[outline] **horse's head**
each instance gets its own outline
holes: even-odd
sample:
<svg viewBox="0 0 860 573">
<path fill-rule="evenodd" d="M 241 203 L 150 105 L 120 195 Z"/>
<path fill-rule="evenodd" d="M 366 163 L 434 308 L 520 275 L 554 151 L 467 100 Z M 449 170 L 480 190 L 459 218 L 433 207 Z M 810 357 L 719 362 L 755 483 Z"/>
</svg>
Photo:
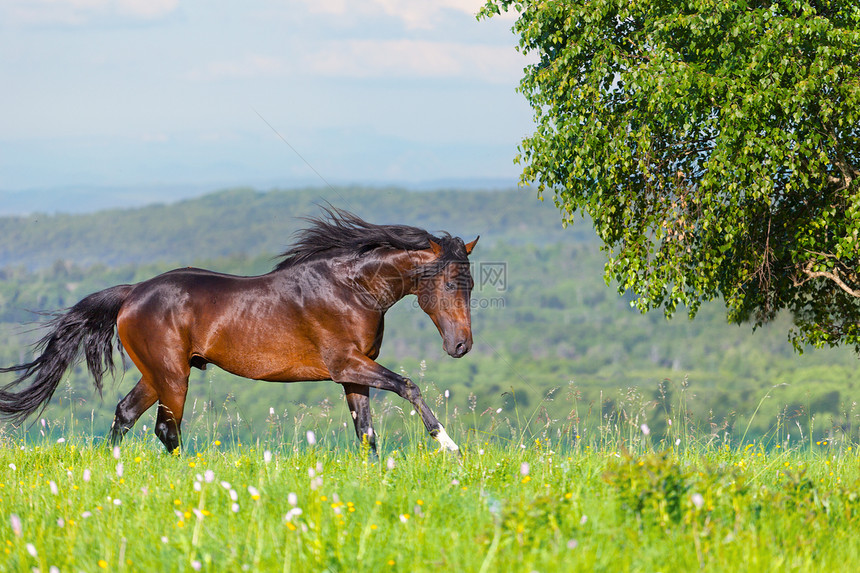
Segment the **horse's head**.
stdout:
<svg viewBox="0 0 860 573">
<path fill-rule="evenodd" d="M 469 352 L 473 344 L 471 329 L 470 298 L 474 282 L 471 275 L 468 257 L 477 243 L 478 238 L 466 245 L 460 238 L 448 238 L 443 246 L 431 239 L 428 255 L 430 262 L 422 265 L 416 290 L 419 306 L 433 320 L 443 340 L 443 348 L 451 357 L 458 358 Z"/>
</svg>

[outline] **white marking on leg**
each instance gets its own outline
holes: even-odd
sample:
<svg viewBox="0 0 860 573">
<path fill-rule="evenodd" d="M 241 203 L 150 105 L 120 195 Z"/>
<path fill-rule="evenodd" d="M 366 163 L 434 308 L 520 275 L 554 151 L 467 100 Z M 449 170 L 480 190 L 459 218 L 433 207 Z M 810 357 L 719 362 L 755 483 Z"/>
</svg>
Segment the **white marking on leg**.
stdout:
<svg viewBox="0 0 860 573">
<path fill-rule="evenodd" d="M 435 439 L 439 442 L 441 447 L 449 451 L 454 452 L 459 451 L 459 447 L 457 445 L 450 437 L 445 430 L 444 427 L 440 426 L 439 430 L 435 437 Z"/>
</svg>

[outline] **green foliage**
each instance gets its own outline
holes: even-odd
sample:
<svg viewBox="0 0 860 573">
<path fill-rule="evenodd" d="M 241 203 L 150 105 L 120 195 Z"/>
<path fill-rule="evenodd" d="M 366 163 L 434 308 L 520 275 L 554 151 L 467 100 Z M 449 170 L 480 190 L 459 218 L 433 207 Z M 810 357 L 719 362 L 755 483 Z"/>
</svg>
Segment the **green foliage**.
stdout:
<svg viewBox="0 0 860 573">
<path fill-rule="evenodd" d="M 788 308 L 796 320 L 796 340 L 820 346 L 848 343 L 860 350 L 860 238 L 860 57 L 860 8 L 855 2 L 751 0 L 685 0 L 671 1 L 590 0 L 532 1 L 490 0 L 480 14 L 486 16 L 512 9 L 520 13 L 514 28 L 522 52 L 533 55 L 537 62 L 527 68 L 520 89 L 534 109 L 537 131 L 523 140 L 518 160 L 524 164 L 522 183 L 538 182 L 538 194 L 549 191 L 568 223 L 576 211 L 588 213 L 607 251 L 606 277 L 616 281 L 620 291 L 634 292 L 639 309 L 663 308 L 669 316 L 682 304 L 694 316 L 702 301 L 723 297 L 731 321 L 762 324 Z"/>
</svg>

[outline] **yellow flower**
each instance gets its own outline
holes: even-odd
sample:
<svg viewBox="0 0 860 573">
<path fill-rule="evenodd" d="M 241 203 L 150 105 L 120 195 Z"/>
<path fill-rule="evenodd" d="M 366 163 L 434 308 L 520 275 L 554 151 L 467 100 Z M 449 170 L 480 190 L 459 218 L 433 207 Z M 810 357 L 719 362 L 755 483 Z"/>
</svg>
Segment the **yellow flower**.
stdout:
<svg viewBox="0 0 860 573">
<path fill-rule="evenodd" d="M 178 506 L 179 505 L 181 505 L 181 500 L 177 499 L 175 499 L 173 503 Z"/>
<path fill-rule="evenodd" d="M 213 443 L 213 445 L 218 446 L 222 445 L 220 444 L 222 443 L 218 440 L 215 440 Z"/>
<path fill-rule="evenodd" d="M 185 524 L 184 521 L 181 520 L 177 522 L 176 526 L 179 528 L 183 528 Z"/>
<path fill-rule="evenodd" d="M 137 456 L 134 458 L 134 462 L 140 463 L 142 460 L 143 459 L 139 456 Z"/>
<path fill-rule="evenodd" d="M 572 493 L 569 492 L 564 495 L 565 499 L 569 499 L 568 500 L 572 498 Z"/>
<path fill-rule="evenodd" d="M 393 566 L 395 565 L 395 561 L 392 559 L 387 562 L 389 566 Z"/>
<path fill-rule="evenodd" d="M 196 467 L 196 463 L 192 461 L 188 463 L 188 466 L 192 468 Z"/>
<path fill-rule="evenodd" d="M 525 484 L 530 482 L 531 481 L 531 477 L 527 475 L 522 479 L 522 483 Z"/>
<path fill-rule="evenodd" d="M 106 561 L 102 559 L 101 558 L 98 562 L 98 566 L 103 569 L 106 569 L 108 565 Z"/>
</svg>

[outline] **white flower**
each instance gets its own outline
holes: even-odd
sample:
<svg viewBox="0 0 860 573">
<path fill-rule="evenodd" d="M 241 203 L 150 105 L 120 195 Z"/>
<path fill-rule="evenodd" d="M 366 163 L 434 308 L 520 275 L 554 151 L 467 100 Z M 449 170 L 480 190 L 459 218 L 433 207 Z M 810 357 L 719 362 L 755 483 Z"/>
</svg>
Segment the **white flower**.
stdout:
<svg viewBox="0 0 860 573">
<path fill-rule="evenodd" d="M 119 446 L 114 446 L 113 449 L 113 456 L 115 459 L 119 459 L 120 457 L 120 450 Z"/>
<path fill-rule="evenodd" d="M 122 505 L 122 501 L 119 499 L 115 499 L 114 498 L 113 503 L 115 506 L 119 506 Z"/>
<path fill-rule="evenodd" d="M 530 475 L 529 474 L 530 470 L 530 466 L 527 462 L 523 462 L 521 465 L 520 470 L 520 474 L 524 476 Z"/>
<path fill-rule="evenodd" d="M 496 411 L 497 415 L 498 414 L 502 412 L 502 408 L 498 408 Z"/>
<path fill-rule="evenodd" d="M 233 503 L 231 507 L 231 509 L 234 513 L 238 513 L 240 508 L 238 503 Z"/>
<path fill-rule="evenodd" d="M 650 435 L 650 429 L 648 425 L 644 423 L 641 426 L 641 430 L 644 435 L 646 436 Z"/>
<path fill-rule="evenodd" d="M 446 399 L 450 397 L 450 393 L 448 389 L 446 389 L 444 393 L 444 395 Z"/>
<path fill-rule="evenodd" d="M 238 495 L 236 491 L 237 490 L 231 489 L 229 492 L 230 497 L 233 502 L 234 500 L 234 502 L 238 500 Z"/>
<path fill-rule="evenodd" d="M 81 514 L 81 518 L 86 519 L 92 516 L 92 513 L 89 511 L 85 511 Z"/>
<path fill-rule="evenodd" d="M 306 434 L 306 438 L 309 445 L 315 445 L 317 441 L 316 438 L 315 434 L 312 430 L 308 430 Z"/>
<path fill-rule="evenodd" d="M 272 454 L 269 450 L 265 450 L 263 456 L 264 462 L 268 464 L 269 463 L 271 462 L 272 458 Z"/>
<path fill-rule="evenodd" d="M 231 489 L 231 485 L 229 482 L 225 481 L 221 481 L 220 484 L 222 488 L 229 490 Z"/>
<path fill-rule="evenodd" d="M 201 569 L 202 565 L 200 561 L 198 560 L 192 560 L 191 562 L 191 566 L 195 571 L 199 571 Z"/>
<path fill-rule="evenodd" d="M 9 463 L 8 467 L 12 470 L 15 471 L 17 469 L 15 464 L 13 463 Z"/>
<path fill-rule="evenodd" d="M 22 535 L 22 523 L 20 517 L 16 514 L 11 514 L 10 521 L 13 532 L 15 536 L 20 538 Z"/>
<path fill-rule="evenodd" d="M 58 527 L 63 528 L 65 525 L 65 520 L 62 518 L 58 518 L 57 523 Z"/>
<path fill-rule="evenodd" d="M 215 478 L 214 471 L 210 469 L 211 470 L 206 470 L 204 473 L 204 479 L 206 483 L 210 483 L 214 481 Z"/>
<path fill-rule="evenodd" d="M 254 500 L 259 499 L 260 495 L 260 494 L 257 488 L 249 485 L 247 489 L 249 493 Z"/>
<path fill-rule="evenodd" d="M 701 509 L 704 504 L 704 499 L 702 495 L 698 493 L 693 493 L 691 496 L 691 500 L 696 509 Z"/>
<path fill-rule="evenodd" d="M 123 471 L 124 471 L 122 462 L 118 462 L 116 466 L 116 473 L 118 477 L 122 477 L 123 475 Z"/>
<path fill-rule="evenodd" d="M 297 494 L 293 492 L 290 492 L 287 497 L 288 502 L 291 506 L 295 507 L 297 504 L 298 499 L 297 498 Z"/>
<path fill-rule="evenodd" d="M 166 536 L 162 536 L 160 539 L 162 543 L 168 543 L 168 538 Z"/>
<path fill-rule="evenodd" d="M 33 557 L 37 557 L 37 551 L 35 547 L 32 543 L 26 543 L 26 548 L 29 554 Z"/>
<path fill-rule="evenodd" d="M 84 482 L 89 482 L 91 478 L 91 473 L 90 469 L 86 468 L 83 472 L 83 478 Z"/>
<path fill-rule="evenodd" d="M 52 494 L 54 495 L 58 495 L 58 489 L 57 485 L 54 481 L 50 481 L 49 484 L 50 489 Z"/>
<path fill-rule="evenodd" d="M 62 438 L 62 437 L 57 440 L 57 443 L 63 443 L 65 442 L 65 438 Z"/>
<path fill-rule="evenodd" d="M 587 515 L 583 515 L 580 520 L 580 525 L 584 525 L 587 523 L 588 519 Z"/>
<path fill-rule="evenodd" d="M 200 492 L 202 490 L 202 486 L 200 482 L 195 482 L 193 486 L 194 491 Z"/>
</svg>

